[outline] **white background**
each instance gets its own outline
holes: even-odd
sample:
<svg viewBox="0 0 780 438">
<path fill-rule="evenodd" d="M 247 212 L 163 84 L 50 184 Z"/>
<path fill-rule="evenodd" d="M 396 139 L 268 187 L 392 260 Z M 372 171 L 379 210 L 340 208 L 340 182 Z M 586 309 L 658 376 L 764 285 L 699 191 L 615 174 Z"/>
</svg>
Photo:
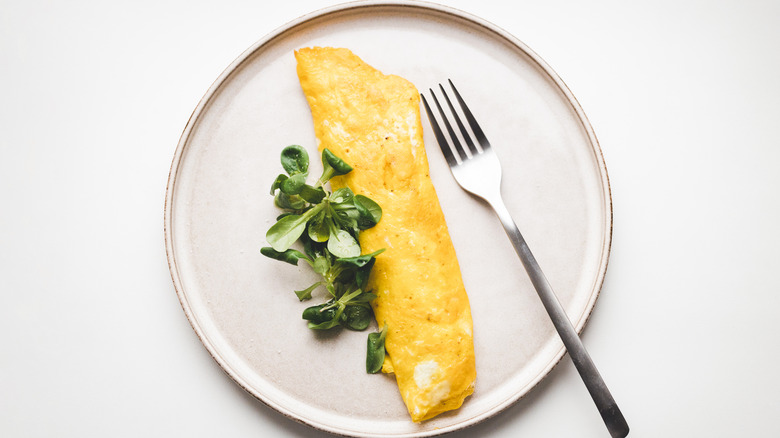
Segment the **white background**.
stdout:
<svg viewBox="0 0 780 438">
<path fill-rule="evenodd" d="M 277 414 L 245 393 L 223 373 L 198 340 L 181 309 L 168 272 L 163 239 L 163 205 L 168 172 L 178 139 L 193 109 L 214 80 L 245 49 L 282 24 L 334 2 L 186 1 L 42 1 L 0 0 L 0 436 L 9 437 L 326 436 Z M 493 22 L 525 42 L 557 71 L 581 103 L 600 141 L 610 175 L 614 207 L 613 248 L 605 284 L 583 338 L 637 437 L 687 437 L 780 436 L 780 401 L 778 309 L 780 305 L 780 25 L 780 3 L 767 1 L 529 1 L 442 1 Z M 501 415 L 452 437 L 604 437 L 608 434 L 567 357 L 537 389 Z"/>
</svg>

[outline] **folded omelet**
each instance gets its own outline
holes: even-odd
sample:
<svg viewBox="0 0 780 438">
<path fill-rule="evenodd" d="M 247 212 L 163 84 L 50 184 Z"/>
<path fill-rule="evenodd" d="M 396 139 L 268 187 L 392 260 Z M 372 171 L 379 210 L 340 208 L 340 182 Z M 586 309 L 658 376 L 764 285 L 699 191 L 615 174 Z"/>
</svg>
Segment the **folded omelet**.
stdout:
<svg viewBox="0 0 780 438">
<path fill-rule="evenodd" d="M 383 248 L 387 250 L 377 258 L 368 285 L 377 296 L 372 304 L 379 327 L 387 324 L 385 372 L 394 372 L 401 394 L 413 421 L 418 422 L 461 406 L 465 398 L 473 393 L 476 376 L 471 312 L 455 252 L 436 193 L 430 178 L 420 119 L 419 94 L 414 85 L 399 76 L 385 75 L 367 64 L 347 49 L 314 47 L 296 51 L 298 77 L 311 110 L 319 149 L 327 148 L 355 168 L 350 174 L 330 180 L 334 189 L 345 186 L 376 201 L 383 208 L 383 217 L 377 226 L 360 232 L 360 243 L 364 254 Z"/>
</svg>

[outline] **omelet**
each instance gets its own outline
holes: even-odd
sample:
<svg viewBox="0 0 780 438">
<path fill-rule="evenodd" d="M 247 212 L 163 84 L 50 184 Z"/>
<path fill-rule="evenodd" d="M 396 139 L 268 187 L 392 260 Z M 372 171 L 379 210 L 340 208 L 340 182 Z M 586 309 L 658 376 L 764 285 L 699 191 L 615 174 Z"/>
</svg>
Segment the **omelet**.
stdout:
<svg viewBox="0 0 780 438">
<path fill-rule="evenodd" d="M 363 254 L 386 248 L 377 258 L 368 285 L 378 297 L 372 303 L 378 327 L 388 326 L 385 344 L 387 354 L 382 371 L 394 373 L 403 399 L 413 421 L 418 422 L 429 419 L 443 412 L 459 408 L 467 397 L 473 393 L 476 375 L 471 311 L 455 252 L 437 195 L 429 175 L 429 167 L 423 141 L 418 92 L 412 83 L 396 75 L 386 75 L 367 64 L 346 48 L 313 47 L 295 51 L 298 77 L 312 114 L 319 150 L 327 148 L 350 164 L 355 170 L 330 182 L 334 189 L 345 186 L 376 201 L 384 209 L 381 221 L 374 227 L 361 232 L 359 239 Z"/>
</svg>

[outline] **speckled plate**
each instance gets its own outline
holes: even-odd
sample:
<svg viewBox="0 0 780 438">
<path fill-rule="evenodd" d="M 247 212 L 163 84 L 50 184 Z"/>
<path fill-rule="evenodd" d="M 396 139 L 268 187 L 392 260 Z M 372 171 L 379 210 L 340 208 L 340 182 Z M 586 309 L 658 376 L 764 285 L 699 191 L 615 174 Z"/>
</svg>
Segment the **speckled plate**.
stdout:
<svg viewBox="0 0 780 438">
<path fill-rule="evenodd" d="M 173 159 L 165 206 L 165 239 L 173 282 L 187 317 L 210 354 L 236 383 L 278 412 L 319 429 L 343 435 L 408 437 L 438 435 L 480 422 L 511 405 L 543 379 L 565 352 L 500 224 L 486 205 L 467 194 L 454 182 L 424 117 L 425 135 L 431 171 L 455 245 L 472 306 L 478 374 L 475 392 L 460 409 L 420 424 L 411 423 L 392 376 L 365 374 L 364 365 L 366 332 L 315 333 L 299 317 L 306 303 L 299 303 L 292 291 L 310 285 L 316 277 L 306 266 L 296 267 L 261 257 L 265 233 L 278 213 L 267 190 L 280 170 L 279 153 L 287 144 L 300 144 L 317 153 L 310 112 L 297 80 L 293 50 L 308 45 L 346 46 L 375 68 L 407 78 L 423 90 L 451 78 L 469 103 L 504 164 L 504 194 L 508 206 L 578 330 L 584 326 L 598 295 L 607 266 L 611 237 L 611 203 L 606 169 L 595 136 L 578 103 L 557 75 L 522 42 L 482 19 L 439 5 L 406 2 L 349 3 L 313 13 L 284 26 L 255 44 L 224 71 L 200 102 L 185 129 Z"/>
</svg>

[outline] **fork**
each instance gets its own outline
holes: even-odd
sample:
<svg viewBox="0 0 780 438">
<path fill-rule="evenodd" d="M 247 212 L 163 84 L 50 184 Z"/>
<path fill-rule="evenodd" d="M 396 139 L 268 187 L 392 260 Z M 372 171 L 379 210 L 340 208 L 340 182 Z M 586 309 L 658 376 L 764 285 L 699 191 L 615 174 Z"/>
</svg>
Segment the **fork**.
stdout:
<svg viewBox="0 0 780 438">
<path fill-rule="evenodd" d="M 485 200 L 495 211 L 518 255 L 574 364 L 597 407 L 612 437 L 625 437 L 629 431 L 629 426 L 600 375 L 552 288 L 507 209 L 501 195 L 501 165 L 487 138 L 471 112 L 452 82 L 448 80 L 464 116 L 480 146 L 476 146 L 460 118 L 443 86 L 439 87 L 466 145 L 459 141 L 433 90 L 428 89 L 452 142 L 452 148 L 436 119 L 425 97 L 421 94 L 424 106 L 438 143 L 457 183 L 465 190 Z"/>
</svg>

